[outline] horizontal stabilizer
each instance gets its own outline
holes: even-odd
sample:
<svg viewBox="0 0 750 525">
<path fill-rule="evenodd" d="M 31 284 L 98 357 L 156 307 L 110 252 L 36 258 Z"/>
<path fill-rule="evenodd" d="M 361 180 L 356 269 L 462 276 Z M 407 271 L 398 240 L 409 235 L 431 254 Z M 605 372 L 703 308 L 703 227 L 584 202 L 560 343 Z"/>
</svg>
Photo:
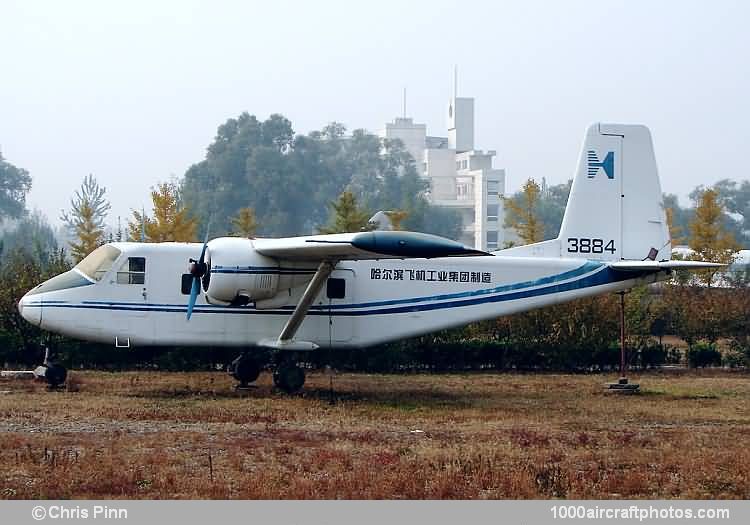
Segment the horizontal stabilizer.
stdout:
<svg viewBox="0 0 750 525">
<path fill-rule="evenodd" d="M 697 261 L 674 260 L 664 261 L 656 261 L 646 260 L 644 261 L 621 261 L 610 263 L 608 266 L 614 270 L 627 271 L 647 271 L 670 270 L 694 270 L 723 267 L 725 264 Z"/>
</svg>

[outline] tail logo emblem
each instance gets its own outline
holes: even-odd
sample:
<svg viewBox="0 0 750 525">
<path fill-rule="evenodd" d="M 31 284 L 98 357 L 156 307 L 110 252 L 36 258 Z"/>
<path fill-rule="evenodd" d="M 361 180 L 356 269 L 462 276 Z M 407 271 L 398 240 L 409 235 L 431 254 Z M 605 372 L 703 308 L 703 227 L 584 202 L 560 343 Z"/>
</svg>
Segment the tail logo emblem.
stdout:
<svg viewBox="0 0 750 525">
<path fill-rule="evenodd" d="M 599 170 L 599 169 L 603 169 L 606 175 L 610 179 L 614 179 L 614 152 L 612 151 L 608 152 L 602 161 L 600 161 L 595 150 L 588 150 L 587 154 L 588 156 L 588 178 L 594 178 Z"/>
</svg>

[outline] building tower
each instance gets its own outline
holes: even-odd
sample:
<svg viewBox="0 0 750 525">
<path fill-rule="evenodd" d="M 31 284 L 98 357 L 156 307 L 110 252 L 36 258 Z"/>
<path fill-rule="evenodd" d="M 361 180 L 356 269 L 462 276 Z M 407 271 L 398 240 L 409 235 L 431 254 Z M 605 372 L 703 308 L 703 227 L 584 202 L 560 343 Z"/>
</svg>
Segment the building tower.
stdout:
<svg viewBox="0 0 750 525">
<path fill-rule="evenodd" d="M 503 228 L 503 196 L 505 188 L 505 170 L 493 168 L 493 160 L 496 154 L 494 150 L 484 151 L 474 149 L 474 98 L 457 96 L 457 76 L 454 68 L 453 95 L 447 106 L 447 137 L 426 135 L 426 125 L 416 123 L 406 114 L 405 93 L 402 116 L 386 124 L 380 135 L 389 139 L 400 139 L 415 160 L 417 172 L 429 181 L 429 199 L 432 205 L 452 209 L 462 218 L 463 229 L 456 240 L 482 250 L 495 250 L 503 247 L 505 236 Z"/>
<path fill-rule="evenodd" d="M 458 87 L 457 68 L 454 68 L 453 91 L 453 95 L 448 105 L 447 112 L 448 144 L 448 148 L 456 150 L 458 152 L 470 151 L 474 149 L 474 98 L 458 97 Z"/>
</svg>

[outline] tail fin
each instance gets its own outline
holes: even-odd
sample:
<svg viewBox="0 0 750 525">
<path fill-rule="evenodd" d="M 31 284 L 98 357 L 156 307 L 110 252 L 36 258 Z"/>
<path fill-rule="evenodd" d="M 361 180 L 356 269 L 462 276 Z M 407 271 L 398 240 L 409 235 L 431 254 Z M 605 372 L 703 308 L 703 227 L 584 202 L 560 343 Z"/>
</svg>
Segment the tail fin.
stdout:
<svg viewBox="0 0 750 525">
<path fill-rule="evenodd" d="M 671 248 L 651 135 L 647 127 L 641 125 L 593 124 L 587 130 L 559 235 L 562 256 L 607 260 L 665 260 L 670 258 Z"/>
<path fill-rule="evenodd" d="M 628 260 L 669 260 L 671 255 L 671 245 L 664 209 L 651 136 L 647 127 L 641 125 L 593 124 L 587 129 L 558 239 L 500 251 L 502 255 L 517 256 L 572 257 L 611 261 Z"/>
</svg>

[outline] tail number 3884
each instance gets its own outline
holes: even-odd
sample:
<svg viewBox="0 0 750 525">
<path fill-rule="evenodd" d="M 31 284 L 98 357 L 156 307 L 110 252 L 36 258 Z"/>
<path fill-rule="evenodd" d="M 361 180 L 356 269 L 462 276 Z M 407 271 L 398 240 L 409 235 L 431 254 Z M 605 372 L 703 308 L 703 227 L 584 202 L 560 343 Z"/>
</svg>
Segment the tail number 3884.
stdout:
<svg viewBox="0 0 750 525">
<path fill-rule="evenodd" d="M 599 238 L 568 238 L 567 241 L 568 245 L 567 252 L 572 253 L 587 253 L 600 254 L 606 252 L 613 254 L 616 252 L 614 240 L 607 240 Z"/>
</svg>

